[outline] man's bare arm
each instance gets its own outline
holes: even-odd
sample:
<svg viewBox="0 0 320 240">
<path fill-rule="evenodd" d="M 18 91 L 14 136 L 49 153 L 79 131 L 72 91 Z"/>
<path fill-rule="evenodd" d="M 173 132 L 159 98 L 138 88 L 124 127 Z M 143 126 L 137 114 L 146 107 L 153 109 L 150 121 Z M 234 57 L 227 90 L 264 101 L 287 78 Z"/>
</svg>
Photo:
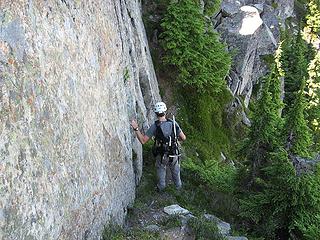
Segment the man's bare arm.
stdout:
<svg viewBox="0 0 320 240">
<path fill-rule="evenodd" d="M 150 139 L 147 135 L 143 135 L 140 131 L 138 125 L 135 120 L 132 120 L 131 123 L 132 128 L 134 129 L 137 137 L 141 144 L 145 144 Z"/>
<path fill-rule="evenodd" d="M 185 134 L 181 131 L 180 132 L 178 138 L 180 141 L 185 141 L 186 139 L 186 138 Z"/>
</svg>

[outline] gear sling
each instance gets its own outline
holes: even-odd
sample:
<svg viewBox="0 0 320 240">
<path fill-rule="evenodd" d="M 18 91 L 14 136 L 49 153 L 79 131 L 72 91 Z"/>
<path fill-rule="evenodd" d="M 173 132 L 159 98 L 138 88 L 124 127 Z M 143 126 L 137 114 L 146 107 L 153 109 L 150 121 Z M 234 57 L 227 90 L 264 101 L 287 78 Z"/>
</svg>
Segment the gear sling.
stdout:
<svg viewBox="0 0 320 240">
<path fill-rule="evenodd" d="M 156 127 L 155 138 L 153 149 L 153 154 L 154 156 L 161 155 L 161 160 L 165 154 L 166 155 L 172 160 L 172 157 L 178 157 L 178 162 L 179 160 L 180 154 L 180 150 L 179 148 L 176 134 L 177 130 L 177 126 L 173 120 L 167 118 L 167 122 L 171 122 L 172 126 L 170 135 L 166 137 L 167 136 L 164 136 L 163 132 L 160 126 L 161 126 L 161 123 L 158 119 L 155 123 Z M 173 128 L 175 127 L 176 129 Z"/>
</svg>

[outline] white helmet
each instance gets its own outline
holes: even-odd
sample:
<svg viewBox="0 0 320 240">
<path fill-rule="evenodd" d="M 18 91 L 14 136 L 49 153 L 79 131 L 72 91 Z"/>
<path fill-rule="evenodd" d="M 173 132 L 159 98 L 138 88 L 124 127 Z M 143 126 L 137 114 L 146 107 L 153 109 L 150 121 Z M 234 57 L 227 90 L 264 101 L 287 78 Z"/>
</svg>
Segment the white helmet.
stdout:
<svg viewBox="0 0 320 240">
<path fill-rule="evenodd" d="M 155 105 L 155 107 L 154 112 L 157 113 L 164 113 L 167 109 L 166 104 L 163 102 L 157 102 Z"/>
</svg>

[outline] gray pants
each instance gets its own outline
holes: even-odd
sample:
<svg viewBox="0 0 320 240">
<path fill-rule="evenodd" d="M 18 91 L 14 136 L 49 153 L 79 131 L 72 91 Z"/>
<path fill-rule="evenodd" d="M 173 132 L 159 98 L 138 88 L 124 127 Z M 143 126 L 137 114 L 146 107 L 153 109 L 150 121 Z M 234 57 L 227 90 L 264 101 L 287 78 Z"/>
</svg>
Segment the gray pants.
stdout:
<svg viewBox="0 0 320 240">
<path fill-rule="evenodd" d="M 173 157 L 169 157 L 165 154 L 162 158 L 159 154 L 156 158 L 156 166 L 157 170 L 158 182 L 157 186 L 159 190 L 163 190 L 166 186 L 166 171 L 167 165 L 170 169 L 173 181 L 175 185 L 176 189 L 180 189 L 182 185 L 180 177 L 180 165 L 178 156 Z"/>
</svg>

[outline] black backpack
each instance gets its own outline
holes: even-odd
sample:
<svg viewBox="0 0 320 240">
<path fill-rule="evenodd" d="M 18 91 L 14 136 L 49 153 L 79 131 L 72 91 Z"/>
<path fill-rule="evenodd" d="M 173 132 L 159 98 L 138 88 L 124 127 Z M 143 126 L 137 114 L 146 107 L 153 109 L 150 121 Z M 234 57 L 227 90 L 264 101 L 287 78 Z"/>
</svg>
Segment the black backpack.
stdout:
<svg viewBox="0 0 320 240">
<path fill-rule="evenodd" d="M 153 149 L 153 155 L 156 156 L 160 154 L 162 157 L 164 154 L 173 155 L 179 155 L 180 153 L 177 138 L 178 140 L 178 136 L 174 136 L 174 127 L 176 127 L 176 133 L 178 132 L 178 128 L 176 124 L 170 119 L 167 119 L 167 122 L 171 122 L 172 124 L 171 132 L 169 136 L 164 136 L 163 132 L 160 126 L 162 124 L 161 123 L 158 119 L 155 123 L 156 127 L 155 138 Z"/>
</svg>

